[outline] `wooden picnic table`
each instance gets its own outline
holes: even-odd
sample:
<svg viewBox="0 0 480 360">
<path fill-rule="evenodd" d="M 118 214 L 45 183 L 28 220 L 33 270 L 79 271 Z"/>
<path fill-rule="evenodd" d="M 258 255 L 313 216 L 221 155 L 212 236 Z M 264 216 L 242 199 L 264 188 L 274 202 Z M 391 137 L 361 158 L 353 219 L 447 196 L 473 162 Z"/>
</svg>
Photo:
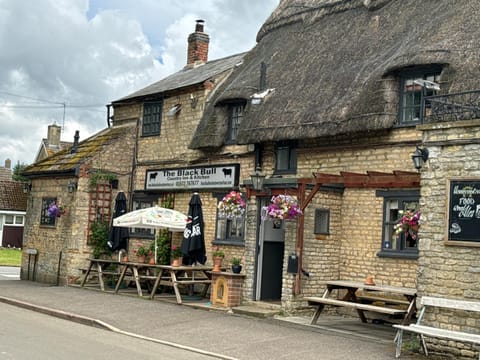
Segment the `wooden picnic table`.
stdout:
<svg viewBox="0 0 480 360">
<path fill-rule="evenodd" d="M 370 285 L 359 281 L 339 280 L 326 281 L 326 289 L 322 297 L 305 297 L 309 305 L 317 307 L 310 324 L 315 324 L 318 319 L 326 304 L 339 307 L 347 307 L 356 309 L 359 316 L 362 322 L 368 322 L 363 311 L 369 311 L 392 315 L 403 315 L 402 323 L 408 322 L 416 311 L 415 302 L 417 290 L 413 288 L 400 287 L 385 285 Z M 346 290 L 346 294 L 340 299 L 332 298 L 331 295 L 333 290 Z M 376 301 L 382 301 L 386 306 L 371 305 L 363 303 L 361 298 Z M 392 295 L 402 295 L 406 300 L 387 298 Z M 369 292 L 367 296 L 357 296 L 358 289 L 364 292 Z M 397 305 L 405 305 L 405 308 L 401 308 Z"/>
<path fill-rule="evenodd" d="M 81 283 L 81 287 L 84 287 L 87 281 L 89 275 L 93 272 L 97 274 L 98 278 L 98 282 L 102 291 L 105 291 L 104 280 L 104 275 L 112 275 L 116 276 L 119 275 L 119 272 L 108 271 L 107 268 L 113 265 L 119 266 L 121 264 L 119 261 L 107 259 L 98 259 L 90 258 L 89 261 L 89 265 L 86 272 L 84 277 Z"/>
<path fill-rule="evenodd" d="M 150 293 L 150 299 L 153 299 L 160 285 L 169 286 L 173 287 L 177 303 L 182 305 L 182 297 L 180 292 L 179 285 L 190 285 L 201 284 L 205 285 L 201 296 L 205 296 L 211 283 L 211 275 L 212 267 L 203 265 L 183 266 L 177 266 L 153 264 L 126 262 L 121 262 L 122 269 L 115 288 L 115 293 L 118 293 L 121 285 L 129 269 L 130 270 L 136 285 L 138 295 L 143 296 L 141 282 L 145 281 L 153 283 Z"/>
</svg>

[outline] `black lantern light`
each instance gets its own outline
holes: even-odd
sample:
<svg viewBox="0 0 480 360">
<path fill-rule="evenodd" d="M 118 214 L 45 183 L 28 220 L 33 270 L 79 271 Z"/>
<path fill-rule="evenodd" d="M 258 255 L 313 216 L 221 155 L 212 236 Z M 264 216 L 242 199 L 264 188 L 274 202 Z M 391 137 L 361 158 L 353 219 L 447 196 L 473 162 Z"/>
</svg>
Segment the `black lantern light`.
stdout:
<svg viewBox="0 0 480 360">
<path fill-rule="evenodd" d="M 417 146 L 415 151 L 413 155 L 412 156 L 412 160 L 416 169 L 419 170 L 422 168 L 423 164 L 427 161 L 428 157 L 429 154 L 428 149 L 424 148 L 425 149 L 420 148 Z"/>
<path fill-rule="evenodd" d="M 261 171 L 261 170 L 260 166 L 257 166 L 254 174 L 251 175 L 251 177 L 253 188 L 254 190 L 259 191 L 263 190 L 263 186 L 265 178 L 265 176 Z"/>
</svg>

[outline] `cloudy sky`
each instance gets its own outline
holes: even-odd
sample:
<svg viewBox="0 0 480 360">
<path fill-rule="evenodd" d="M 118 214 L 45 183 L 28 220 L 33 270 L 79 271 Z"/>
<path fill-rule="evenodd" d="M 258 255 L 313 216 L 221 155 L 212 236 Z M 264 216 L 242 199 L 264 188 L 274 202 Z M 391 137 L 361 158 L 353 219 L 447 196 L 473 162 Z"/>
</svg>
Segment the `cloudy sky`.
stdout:
<svg viewBox="0 0 480 360">
<path fill-rule="evenodd" d="M 186 62 L 187 35 L 194 31 L 196 19 L 205 19 L 205 31 L 210 36 L 209 59 L 213 60 L 251 49 L 255 44 L 256 35 L 260 27 L 278 4 L 278 0 L 0 0 L 0 166 L 4 166 L 5 159 L 10 158 L 13 167 L 17 162 L 28 164 L 32 163 L 38 151 L 42 138 L 46 138 L 48 125 L 55 123 L 63 127 L 61 141 L 73 141 L 74 130 L 80 130 L 80 141 L 106 127 L 106 105 L 132 92 L 140 89 L 182 68 Z"/>
</svg>

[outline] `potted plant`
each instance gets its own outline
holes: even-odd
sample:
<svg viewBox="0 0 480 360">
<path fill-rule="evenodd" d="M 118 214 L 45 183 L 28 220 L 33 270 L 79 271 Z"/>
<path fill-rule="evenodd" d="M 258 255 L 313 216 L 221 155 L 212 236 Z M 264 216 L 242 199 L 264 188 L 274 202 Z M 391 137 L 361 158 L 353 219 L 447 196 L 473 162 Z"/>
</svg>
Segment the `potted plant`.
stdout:
<svg viewBox="0 0 480 360">
<path fill-rule="evenodd" d="M 180 247 L 176 245 L 173 245 L 171 251 L 172 266 L 178 266 L 182 265 L 182 261 L 183 255 Z"/>
<path fill-rule="evenodd" d="M 221 267 L 223 260 L 223 259 L 225 256 L 224 252 L 217 247 L 215 251 L 214 250 L 212 254 L 214 265 L 214 267 L 212 271 L 219 272 L 221 271 Z"/>
<path fill-rule="evenodd" d="M 292 196 L 288 195 L 280 195 L 271 197 L 271 203 L 267 206 L 263 207 L 264 213 L 262 220 L 271 220 L 275 222 L 279 222 L 283 220 L 287 220 L 294 219 L 301 215 L 302 212 L 298 204 L 296 199 Z"/>
<path fill-rule="evenodd" d="M 245 211 L 246 203 L 242 196 L 241 192 L 232 191 L 223 197 L 223 199 L 219 202 L 218 207 L 219 211 L 219 215 L 228 218 L 242 217 Z"/>
<path fill-rule="evenodd" d="M 149 249 L 148 248 L 144 246 L 139 246 L 136 251 L 135 249 L 134 252 L 136 253 L 137 259 L 139 263 L 144 263 L 147 255 L 149 253 Z"/>
<path fill-rule="evenodd" d="M 242 268 L 241 263 L 241 259 L 239 258 L 233 257 L 231 261 L 232 268 L 232 272 L 236 274 L 238 274 L 241 272 Z"/>
<path fill-rule="evenodd" d="M 420 225 L 420 219 L 421 215 L 420 211 L 416 211 L 408 210 L 407 211 L 399 210 L 400 218 L 394 226 L 394 231 L 395 235 L 400 236 L 403 232 L 407 237 L 411 237 L 415 241 L 417 238 L 417 233 L 419 229 Z"/>
<path fill-rule="evenodd" d="M 49 206 L 47 210 L 48 216 L 52 218 L 56 217 L 60 217 L 66 213 L 66 208 L 63 206 L 59 205 L 54 202 L 52 202 Z"/>
</svg>

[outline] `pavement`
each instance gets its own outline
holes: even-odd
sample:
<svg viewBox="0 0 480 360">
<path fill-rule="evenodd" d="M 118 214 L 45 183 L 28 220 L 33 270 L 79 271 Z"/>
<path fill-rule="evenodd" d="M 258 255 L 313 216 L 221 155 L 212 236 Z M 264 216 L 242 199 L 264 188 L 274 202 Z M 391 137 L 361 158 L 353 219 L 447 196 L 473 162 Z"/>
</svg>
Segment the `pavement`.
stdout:
<svg viewBox="0 0 480 360">
<path fill-rule="evenodd" d="M 75 286 L 53 286 L 25 280 L 16 281 L 0 281 L 0 303 L 18 306 L 87 325 L 188 350 L 192 352 L 192 360 L 196 354 L 203 354 L 219 359 L 285 359 L 300 357 L 305 360 L 312 359 L 394 359 L 395 349 L 393 339 L 395 335 L 392 326 L 383 324 L 363 324 L 356 318 L 344 318 L 336 316 L 322 316 L 317 325 L 309 325 L 309 317 L 278 316 L 274 318 L 260 318 L 242 315 L 212 307 L 207 299 L 187 301 L 182 305 L 175 304 L 173 296 L 165 297 L 157 296 L 152 300 L 128 293 L 123 295 Z M 402 352 L 402 359 L 422 359 L 425 357 Z"/>
</svg>

